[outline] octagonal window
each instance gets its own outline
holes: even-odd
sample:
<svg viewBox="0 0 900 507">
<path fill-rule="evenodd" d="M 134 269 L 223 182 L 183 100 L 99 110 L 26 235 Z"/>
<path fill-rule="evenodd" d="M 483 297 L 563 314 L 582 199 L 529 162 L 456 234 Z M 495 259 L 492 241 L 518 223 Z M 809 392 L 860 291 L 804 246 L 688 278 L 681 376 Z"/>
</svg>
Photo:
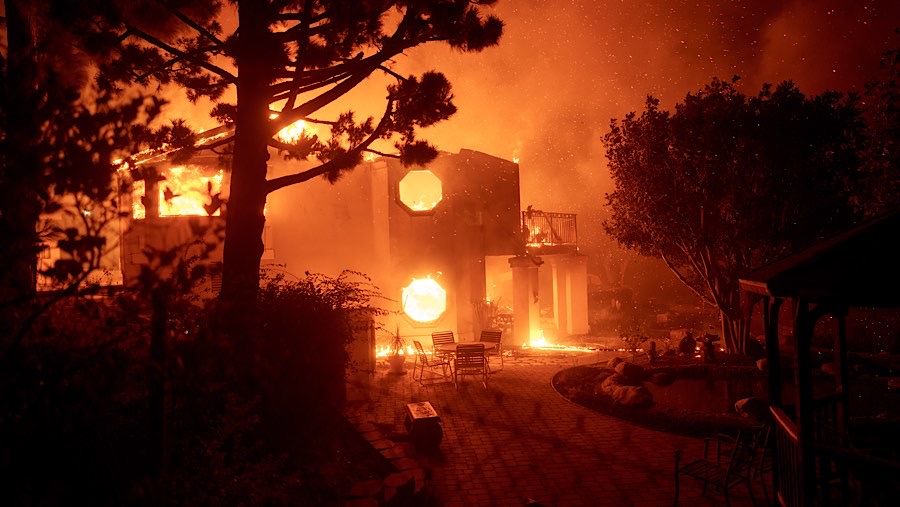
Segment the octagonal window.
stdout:
<svg viewBox="0 0 900 507">
<path fill-rule="evenodd" d="M 423 323 L 435 321 L 447 310 L 447 297 L 446 290 L 442 288 L 438 282 L 428 277 L 418 279 L 414 278 L 410 284 L 402 289 L 402 310 L 408 317 L 417 322 Z"/>
<path fill-rule="evenodd" d="M 424 214 L 431 213 L 442 199 L 442 184 L 440 179 L 428 170 L 409 171 L 399 182 L 398 191 L 399 202 L 412 214 Z"/>
</svg>

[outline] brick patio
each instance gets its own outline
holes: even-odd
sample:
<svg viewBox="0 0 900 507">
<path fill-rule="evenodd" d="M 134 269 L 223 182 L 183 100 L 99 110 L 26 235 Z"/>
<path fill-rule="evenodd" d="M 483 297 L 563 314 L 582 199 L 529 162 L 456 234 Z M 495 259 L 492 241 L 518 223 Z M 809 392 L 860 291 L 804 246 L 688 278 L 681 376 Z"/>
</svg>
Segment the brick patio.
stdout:
<svg viewBox="0 0 900 507">
<path fill-rule="evenodd" d="M 609 360 L 613 352 L 534 352 L 516 358 L 506 357 L 504 370 L 492 374 L 486 390 L 474 379 L 467 377 L 458 391 L 452 384 L 421 386 L 412 380 L 412 364 L 408 362 L 406 375 L 389 375 L 385 365 L 380 365 L 368 388 L 368 400 L 351 402 L 347 417 L 358 424 L 372 423 L 386 434 L 395 433 L 395 440 L 403 439 L 406 403 L 429 400 L 442 418 L 444 435 L 437 454 L 411 456 L 425 472 L 416 503 L 438 506 L 524 506 L 530 501 L 553 507 L 582 506 L 671 506 L 674 497 L 673 464 L 675 449 L 682 449 L 688 457 L 702 454 L 703 440 L 649 430 L 578 406 L 561 397 L 550 384 L 555 373 L 571 366 Z M 696 506 L 724 505 L 723 496 L 711 489 L 704 498 L 696 481 L 682 479 L 680 505 Z M 752 505 L 745 488 L 732 493 L 732 506 Z M 759 483 L 754 485 L 758 503 L 764 503 Z"/>
</svg>

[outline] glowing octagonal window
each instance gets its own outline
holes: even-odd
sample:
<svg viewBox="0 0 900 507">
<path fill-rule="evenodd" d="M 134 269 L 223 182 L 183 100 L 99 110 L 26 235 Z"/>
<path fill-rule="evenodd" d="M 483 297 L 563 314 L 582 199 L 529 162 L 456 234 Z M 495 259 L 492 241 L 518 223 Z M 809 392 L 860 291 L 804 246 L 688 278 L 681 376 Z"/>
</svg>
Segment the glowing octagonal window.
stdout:
<svg viewBox="0 0 900 507">
<path fill-rule="evenodd" d="M 418 279 L 414 278 L 410 284 L 402 289 L 402 308 L 405 314 L 415 321 L 423 323 L 437 320 L 446 310 L 447 303 L 446 292 L 436 281 L 429 277 Z"/>
<path fill-rule="evenodd" d="M 400 203 L 404 205 L 411 213 L 427 213 L 432 211 L 442 199 L 442 184 L 440 179 L 428 170 L 415 170 L 409 172 L 399 181 L 398 194 Z"/>
</svg>

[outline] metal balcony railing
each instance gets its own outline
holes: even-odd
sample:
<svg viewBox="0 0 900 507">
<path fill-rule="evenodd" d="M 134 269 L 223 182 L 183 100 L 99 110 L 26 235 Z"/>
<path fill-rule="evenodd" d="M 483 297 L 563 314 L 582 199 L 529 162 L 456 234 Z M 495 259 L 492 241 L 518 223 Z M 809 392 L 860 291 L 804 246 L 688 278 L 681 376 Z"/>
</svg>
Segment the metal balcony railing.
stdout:
<svg viewBox="0 0 900 507">
<path fill-rule="evenodd" d="M 530 249 L 562 247 L 576 249 L 577 243 L 576 214 L 547 212 L 530 208 L 522 213 L 522 229 L 525 236 L 526 247 Z"/>
</svg>

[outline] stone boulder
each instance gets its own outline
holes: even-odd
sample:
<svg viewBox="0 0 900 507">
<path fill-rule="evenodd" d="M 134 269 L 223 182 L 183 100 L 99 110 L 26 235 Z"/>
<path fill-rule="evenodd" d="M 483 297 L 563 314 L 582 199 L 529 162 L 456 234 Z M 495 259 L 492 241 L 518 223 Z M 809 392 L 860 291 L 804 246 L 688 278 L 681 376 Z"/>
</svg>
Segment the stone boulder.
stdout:
<svg viewBox="0 0 900 507">
<path fill-rule="evenodd" d="M 768 416 L 770 404 L 766 401 L 755 397 L 749 397 L 737 401 L 734 406 L 736 413 L 744 417 L 751 417 L 759 421 L 765 420 Z"/>
<path fill-rule="evenodd" d="M 620 357 L 614 357 L 608 361 L 607 366 L 608 368 L 612 368 L 612 369 L 616 368 L 617 365 L 625 361 L 624 360 L 624 359 Z"/>
<path fill-rule="evenodd" d="M 617 388 L 613 394 L 614 399 L 619 405 L 635 408 L 647 408 L 653 404 L 653 394 L 643 386 L 622 386 Z"/>
<path fill-rule="evenodd" d="M 642 381 L 622 374 L 617 373 L 612 375 L 605 379 L 603 383 L 608 386 L 612 385 L 617 386 L 637 386 L 642 385 Z"/>
<path fill-rule="evenodd" d="M 627 377 L 633 381 L 631 382 L 643 382 L 647 377 L 646 370 L 641 366 L 628 362 L 620 362 L 614 367 L 617 374 Z M 634 383 L 633 383 L 625 385 L 639 385 Z"/>
<path fill-rule="evenodd" d="M 654 384 L 659 386 L 664 387 L 668 386 L 674 383 L 676 379 L 675 376 L 670 373 L 664 372 L 657 372 L 652 375 L 649 380 Z"/>
</svg>

